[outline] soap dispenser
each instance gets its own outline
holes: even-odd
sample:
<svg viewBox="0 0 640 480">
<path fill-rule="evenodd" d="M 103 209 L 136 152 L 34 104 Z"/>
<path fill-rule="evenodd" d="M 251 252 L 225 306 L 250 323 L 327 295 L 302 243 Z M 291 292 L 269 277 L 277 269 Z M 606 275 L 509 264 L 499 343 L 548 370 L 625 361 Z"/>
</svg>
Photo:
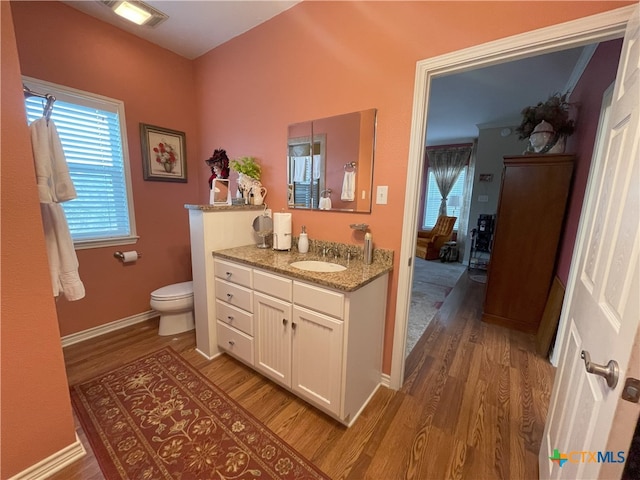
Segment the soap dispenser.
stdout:
<svg viewBox="0 0 640 480">
<path fill-rule="evenodd" d="M 306 226 L 302 225 L 302 231 L 299 237 L 298 242 L 298 249 L 299 253 L 307 253 L 309 248 L 309 245 L 308 236 L 306 232 Z"/>
</svg>

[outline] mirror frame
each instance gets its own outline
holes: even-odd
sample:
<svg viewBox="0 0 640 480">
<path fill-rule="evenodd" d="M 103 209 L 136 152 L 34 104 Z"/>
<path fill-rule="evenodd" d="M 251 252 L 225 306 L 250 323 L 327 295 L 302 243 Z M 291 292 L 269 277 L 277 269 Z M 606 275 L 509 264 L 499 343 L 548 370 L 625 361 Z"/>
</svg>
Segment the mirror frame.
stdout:
<svg viewBox="0 0 640 480">
<path fill-rule="evenodd" d="M 209 203 L 212 205 L 232 205 L 230 183 L 229 179 L 223 179 L 215 178 L 212 182 L 210 193 L 210 199 Z M 218 189 L 218 184 L 224 189 L 226 189 L 226 194 L 222 194 L 222 191 Z"/>
</svg>

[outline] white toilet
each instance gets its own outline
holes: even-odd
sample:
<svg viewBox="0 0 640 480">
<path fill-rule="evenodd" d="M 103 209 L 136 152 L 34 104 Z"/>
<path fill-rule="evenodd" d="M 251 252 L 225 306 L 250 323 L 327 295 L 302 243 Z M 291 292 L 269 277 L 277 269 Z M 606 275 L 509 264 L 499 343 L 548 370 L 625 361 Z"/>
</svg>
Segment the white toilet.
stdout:
<svg viewBox="0 0 640 480">
<path fill-rule="evenodd" d="M 152 292 L 150 303 L 151 308 L 160 314 L 159 330 L 158 334 L 162 336 L 166 336 L 184 332 L 195 329 L 193 309 L 193 281 L 188 281 L 162 287 Z"/>
</svg>

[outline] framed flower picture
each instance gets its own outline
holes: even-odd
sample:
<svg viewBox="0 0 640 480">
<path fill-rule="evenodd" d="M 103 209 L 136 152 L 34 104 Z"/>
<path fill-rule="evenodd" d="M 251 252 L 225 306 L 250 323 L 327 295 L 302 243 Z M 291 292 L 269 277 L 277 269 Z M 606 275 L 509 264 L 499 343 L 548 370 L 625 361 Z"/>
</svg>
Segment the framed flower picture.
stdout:
<svg viewBox="0 0 640 480">
<path fill-rule="evenodd" d="M 140 128 L 144 180 L 178 182 L 187 183 L 186 146 L 185 132 L 177 131 L 141 123 Z"/>
</svg>

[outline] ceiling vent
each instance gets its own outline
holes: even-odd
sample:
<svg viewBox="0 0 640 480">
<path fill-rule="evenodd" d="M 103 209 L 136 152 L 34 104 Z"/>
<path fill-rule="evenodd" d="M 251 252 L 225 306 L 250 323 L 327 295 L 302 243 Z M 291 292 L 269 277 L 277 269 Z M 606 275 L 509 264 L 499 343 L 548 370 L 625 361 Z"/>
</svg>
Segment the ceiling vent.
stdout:
<svg viewBox="0 0 640 480">
<path fill-rule="evenodd" d="M 155 27 L 167 19 L 168 15 L 139 0 L 98 0 L 98 2 L 108 7 L 117 14 L 136 24 L 151 28 Z M 124 8 L 125 14 L 121 13 Z"/>
</svg>

